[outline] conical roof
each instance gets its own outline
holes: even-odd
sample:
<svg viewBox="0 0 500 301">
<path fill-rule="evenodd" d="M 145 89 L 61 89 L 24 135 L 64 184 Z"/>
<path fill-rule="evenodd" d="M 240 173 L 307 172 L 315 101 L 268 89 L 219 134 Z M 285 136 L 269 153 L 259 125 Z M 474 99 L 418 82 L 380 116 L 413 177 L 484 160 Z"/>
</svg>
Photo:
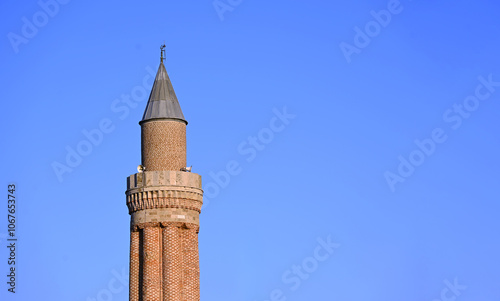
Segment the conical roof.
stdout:
<svg viewBox="0 0 500 301">
<path fill-rule="evenodd" d="M 187 123 L 185 119 L 170 80 L 163 63 L 163 59 L 162 59 L 154 81 L 154 83 L 149 98 L 143 117 L 140 123 L 153 119 L 177 119 Z"/>
</svg>

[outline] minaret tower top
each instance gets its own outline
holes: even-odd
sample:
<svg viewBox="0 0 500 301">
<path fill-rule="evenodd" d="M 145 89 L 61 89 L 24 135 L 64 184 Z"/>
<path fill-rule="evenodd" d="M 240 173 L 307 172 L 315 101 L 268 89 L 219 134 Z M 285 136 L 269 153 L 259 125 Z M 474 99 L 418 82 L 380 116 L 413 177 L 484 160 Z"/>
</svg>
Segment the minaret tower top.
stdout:
<svg viewBox="0 0 500 301">
<path fill-rule="evenodd" d="M 157 170 L 165 170 L 178 171 L 186 167 L 186 126 L 188 122 L 185 119 L 163 62 L 164 60 L 165 46 L 161 45 L 161 60 L 146 107 L 142 120 L 138 123 L 141 125 L 141 150 L 142 164 L 148 171 Z"/>
<path fill-rule="evenodd" d="M 172 119 L 181 121 L 187 124 L 177 98 L 171 82 L 164 65 L 165 53 L 165 44 L 160 47 L 161 51 L 161 60 L 147 104 L 143 117 L 140 124 L 153 119 Z"/>
</svg>

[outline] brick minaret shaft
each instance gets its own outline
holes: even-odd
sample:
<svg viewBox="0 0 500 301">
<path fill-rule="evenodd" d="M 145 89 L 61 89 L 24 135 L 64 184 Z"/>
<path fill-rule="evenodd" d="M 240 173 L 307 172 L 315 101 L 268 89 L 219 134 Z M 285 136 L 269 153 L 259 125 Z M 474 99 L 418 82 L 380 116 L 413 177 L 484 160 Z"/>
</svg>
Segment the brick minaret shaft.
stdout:
<svg viewBox="0 0 500 301">
<path fill-rule="evenodd" d="M 198 243 L 199 219 L 202 204 L 201 175 L 180 170 L 186 167 L 186 129 L 187 121 L 185 120 L 163 63 L 163 47 L 161 61 L 141 124 L 141 143 L 142 165 L 146 170 L 127 177 L 127 204 L 131 218 L 130 257 L 130 301 L 200 301 Z"/>
</svg>

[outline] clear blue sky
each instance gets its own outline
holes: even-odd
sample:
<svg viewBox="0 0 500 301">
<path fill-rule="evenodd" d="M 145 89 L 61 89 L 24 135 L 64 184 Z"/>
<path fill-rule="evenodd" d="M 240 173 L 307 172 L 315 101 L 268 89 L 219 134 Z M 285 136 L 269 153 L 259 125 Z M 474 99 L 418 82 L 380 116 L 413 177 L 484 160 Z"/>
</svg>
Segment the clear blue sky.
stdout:
<svg viewBox="0 0 500 301">
<path fill-rule="evenodd" d="M 70 1 L 41 5 L 34 1 L 3 1 L 0 5 L 2 96 L 1 140 L 4 198 L 9 182 L 17 185 L 16 295 L 7 292 L 7 200 L 0 207 L 0 300 L 128 300 L 128 287 L 122 284 L 122 273 L 128 274 L 129 217 L 125 203 L 126 176 L 135 173 L 140 160 L 140 129 L 139 125 L 159 59 L 159 46 L 165 41 L 167 55 L 166 66 L 188 124 L 188 162 L 203 178 L 206 194 L 199 236 L 202 300 L 287 300 L 406 300 L 500 300 L 499 184 L 500 121 L 500 5 L 494 0 L 462 1 L 384 0 L 350 1 L 267 1 L 231 0 L 209 1 Z M 80 151 L 80 161 L 68 154 Z M 229 164 L 233 174 L 223 178 Z M 93 141 L 83 133 L 95 133 Z"/>
</svg>

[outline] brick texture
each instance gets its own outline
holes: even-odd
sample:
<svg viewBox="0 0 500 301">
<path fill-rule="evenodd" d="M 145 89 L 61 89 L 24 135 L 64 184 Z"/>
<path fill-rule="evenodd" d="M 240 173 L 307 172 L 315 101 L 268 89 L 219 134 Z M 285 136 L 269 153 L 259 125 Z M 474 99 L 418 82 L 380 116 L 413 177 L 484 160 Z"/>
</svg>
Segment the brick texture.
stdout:
<svg viewBox="0 0 500 301">
<path fill-rule="evenodd" d="M 183 121 L 163 120 L 153 120 L 141 124 L 141 135 L 142 165 L 146 167 L 146 170 L 179 170 L 186 166 L 186 125 Z"/>
<path fill-rule="evenodd" d="M 180 230 L 178 227 L 172 224 L 168 224 L 162 231 L 163 253 L 163 301 L 182 301 L 182 264 Z"/>
<path fill-rule="evenodd" d="M 142 301 L 161 301 L 161 296 L 160 253 L 160 244 L 159 227 L 145 227 L 143 230 L 143 261 L 144 259 L 143 268 L 143 277 Z"/>
<path fill-rule="evenodd" d="M 139 254 L 139 235 L 140 235 L 139 231 L 132 231 L 130 239 L 130 266 L 129 287 L 129 291 L 130 301 L 139 301 L 139 265 L 140 261 Z"/>
<path fill-rule="evenodd" d="M 192 227 L 187 229 L 183 229 L 181 237 L 182 241 L 182 261 L 184 266 L 183 273 L 183 294 L 184 300 L 190 300 L 196 301 L 200 300 L 199 273 L 198 241 L 197 228 Z"/>
</svg>

